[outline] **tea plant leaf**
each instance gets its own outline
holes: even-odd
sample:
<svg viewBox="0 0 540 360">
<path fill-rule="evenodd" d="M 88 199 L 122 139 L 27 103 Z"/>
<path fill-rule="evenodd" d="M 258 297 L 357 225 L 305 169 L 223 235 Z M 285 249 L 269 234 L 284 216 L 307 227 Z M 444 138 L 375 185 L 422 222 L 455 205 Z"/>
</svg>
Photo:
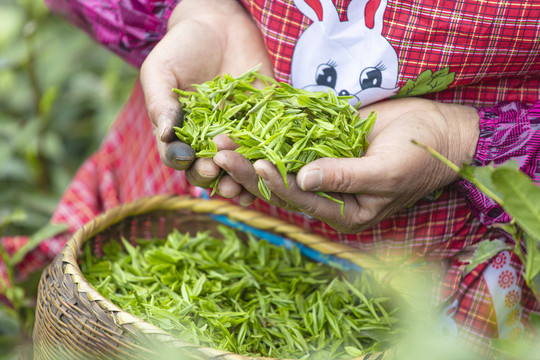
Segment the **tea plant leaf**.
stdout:
<svg viewBox="0 0 540 360">
<path fill-rule="evenodd" d="M 540 187 L 532 182 L 530 178 L 518 170 L 507 167 L 495 169 L 492 176 L 493 182 L 497 189 L 503 196 L 503 206 L 524 230 L 540 242 Z"/>
<path fill-rule="evenodd" d="M 536 294 L 540 294 L 540 288 L 536 284 L 537 280 L 540 284 L 540 186 L 534 184 L 528 176 L 519 170 L 517 162 L 512 160 L 504 163 L 495 168 L 493 165 L 481 167 L 474 167 L 466 165 L 461 169 L 433 149 L 414 141 L 412 142 L 422 147 L 473 184 L 481 191 L 505 209 L 524 232 L 514 231 L 512 227 L 507 226 L 503 229 L 511 233 L 518 245 L 514 247 L 514 251 L 524 263 L 525 267 L 524 276 L 528 284 Z M 527 255 L 524 256 L 519 245 L 523 237 L 527 247 Z"/>
<path fill-rule="evenodd" d="M 416 80 L 408 79 L 405 84 L 393 98 L 397 98 L 414 96 L 418 96 L 447 89 L 454 80 L 455 78 L 455 72 L 449 72 L 449 67 L 447 67 L 434 72 L 428 69 L 424 71 L 418 76 Z"/>
<path fill-rule="evenodd" d="M 540 250 L 538 244 L 538 240 L 529 235 L 526 232 L 523 236 L 525 245 L 527 249 L 527 255 L 525 258 L 525 272 L 524 277 L 527 283 L 533 290 L 537 296 L 539 295 L 540 285 Z"/>
<path fill-rule="evenodd" d="M 507 244 L 500 240 L 495 240 L 491 241 L 487 240 L 483 240 L 480 244 L 476 250 L 470 263 L 466 266 L 465 270 L 465 274 L 470 272 L 480 264 L 488 260 L 500 252 L 506 250 L 511 250 L 512 248 Z"/>
</svg>

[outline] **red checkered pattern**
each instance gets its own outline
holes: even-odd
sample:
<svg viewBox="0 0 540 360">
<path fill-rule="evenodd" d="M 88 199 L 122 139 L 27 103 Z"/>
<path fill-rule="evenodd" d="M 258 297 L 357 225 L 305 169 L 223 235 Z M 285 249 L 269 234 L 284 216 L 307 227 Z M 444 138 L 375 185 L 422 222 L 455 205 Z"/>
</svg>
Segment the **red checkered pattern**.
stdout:
<svg viewBox="0 0 540 360">
<path fill-rule="evenodd" d="M 540 3 L 533 0 L 513 0 L 501 2 L 497 0 L 465 1 L 390 0 L 387 4 L 384 19 L 383 34 L 397 52 L 399 59 L 399 71 L 398 86 L 403 86 L 408 79 L 415 79 L 425 70 L 435 71 L 447 67 L 455 74 L 455 80 L 448 90 L 427 96 L 434 99 L 472 105 L 492 105 L 501 101 L 518 101 L 531 104 L 537 100 L 540 86 L 540 53 L 538 39 L 540 35 Z M 45 0 L 50 8 L 66 17 L 70 22 L 83 29 L 95 39 L 134 65 L 139 66 L 152 48 L 165 33 L 168 16 L 179 0 Z M 291 0 L 241 0 L 258 24 L 264 38 L 275 69 L 275 75 L 278 80 L 289 82 L 291 59 L 296 41 L 302 32 L 311 23 L 296 8 Z M 342 19 L 346 20 L 346 8 L 351 0 L 333 0 Z"/>
<path fill-rule="evenodd" d="M 425 70 L 436 71 L 446 67 L 456 74 L 450 89 L 428 96 L 434 99 L 472 105 L 491 105 L 500 101 L 519 101 L 530 104 L 537 100 L 540 87 L 540 60 L 539 41 L 540 3 L 532 1 L 441 1 L 409 0 L 405 1 L 388 1 L 384 17 L 383 35 L 397 52 L 399 60 L 399 72 L 398 87 L 403 86 L 408 79 L 415 79 Z M 255 0 L 242 1 L 257 22 L 263 34 L 279 80 L 290 82 L 290 65 L 296 39 L 310 23 L 295 7 L 292 1 L 280 0 L 271 1 Z M 334 1 L 342 19 L 346 18 L 346 9 L 351 0 Z"/>
<path fill-rule="evenodd" d="M 481 111 L 481 124 L 495 124 L 480 130 L 483 136 L 501 140 L 484 151 L 480 149 L 475 158 L 488 162 L 490 155 L 502 161 L 525 152 L 530 159 L 521 167 L 532 176 L 538 173 L 538 144 L 526 139 L 537 139 L 537 117 L 529 115 L 538 112 L 538 101 L 540 61 L 539 41 L 540 3 L 531 1 L 389 1 L 385 12 L 383 34 L 390 42 L 399 56 L 399 87 L 426 70 L 436 71 L 448 66 L 456 77 L 448 90 L 427 96 L 434 99 L 478 106 L 491 106 L 499 101 L 520 100 L 523 111 L 515 111 L 511 108 Z M 354 235 L 340 234 L 322 222 L 256 201 L 253 207 L 270 215 L 281 218 L 334 240 L 385 256 L 393 255 L 422 257 L 440 264 L 445 270 L 445 276 L 438 289 L 436 299 L 441 304 L 456 299 L 460 301 L 455 317 L 460 334 L 470 342 L 485 350 L 490 338 L 497 336 L 497 325 L 489 292 L 482 276 L 487 262 L 465 275 L 465 264 L 456 259 L 462 249 L 483 239 L 498 236 L 475 216 L 462 192 L 451 186 L 435 201 L 421 201 L 411 208 L 405 209 L 370 229 Z M 98 214 L 118 204 L 131 201 L 142 196 L 166 193 L 200 195 L 200 189 L 189 186 L 182 172 L 176 172 L 162 165 L 156 150 L 141 88 L 137 83 L 132 95 L 113 125 L 99 150 L 82 166 L 64 195 L 53 217 L 53 222 L 69 224 L 69 232 L 44 242 L 35 252 L 31 252 L 17 271 L 22 276 L 45 265 L 59 252 L 70 233 Z M 50 6 L 63 14 L 98 40 L 134 64 L 139 65 L 152 47 L 164 33 L 166 20 L 177 1 L 127 0 L 47 0 Z M 291 59 L 296 39 L 310 22 L 294 6 L 291 0 L 244 0 L 243 4 L 253 16 L 264 36 L 278 80 L 289 81 Z M 523 321 L 527 320 L 531 311 L 540 311 L 539 305 L 520 277 L 518 281 L 522 288 Z M 517 138 L 524 139 L 518 152 L 504 152 L 515 138 L 503 135 L 509 118 L 511 123 L 520 125 L 513 128 Z M 350 0 L 335 2 L 343 20 L 346 16 L 346 7 Z M 14 249 L 25 239 L 1 239 Z M 459 184 L 470 197 L 478 190 Z M 512 259 L 516 269 L 521 270 L 518 259 Z M 475 204 L 479 213 L 483 214 L 481 205 Z M 495 112 L 500 115 L 492 117 L 485 115 Z"/>
</svg>

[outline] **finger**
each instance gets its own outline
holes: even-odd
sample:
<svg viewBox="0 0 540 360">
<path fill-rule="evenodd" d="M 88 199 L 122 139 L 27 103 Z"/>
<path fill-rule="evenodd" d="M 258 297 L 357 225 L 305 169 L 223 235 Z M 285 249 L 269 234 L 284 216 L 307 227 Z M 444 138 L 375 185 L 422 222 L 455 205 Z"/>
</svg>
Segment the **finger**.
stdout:
<svg viewBox="0 0 540 360">
<path fill-rule="evenodd" d="M 157 141 L 168 142 L 175 140 L 174 126 L 180 126 L 182 121 L 182 113 L 180 105 L 176 96 L 172 89 L 178 87 L 177 79 L 172 69 L 164 64 L 165 59 L 161 55 L 161 44 L 155 48 L 155 52 L 151 52 L 142 66 L 140 76 L 148 113 L 153 126 Z"/>
<path fill-rule="evenodd" d="M 342 216 L 341 209 L 341 204 L 321 196 L 312 192 L 306 192 L 300 189 L 294 181 L 294 177 L 289 175 L 288 181 L 291 186 L 287 189 L 281 180 L 281 176 L 276 168 L 266 161 L 257 161 L 254 165 L 257 173 L 263 179 L 274 195 L 283 199 L 288 203 L 290 207 L 323 221 L 338 231 L 344 233 L 357 233 L 381 221 L 390 214 L 389 209 L 390 200 L 387 198 L 369 194 L 355 195 L 345 195 L 334 193 L 327 194 L 338 200 L 344 201 L 344 211 Z"/>
<path fill-rule="evenodd" d="M 234 151 L 226 150 L 221 150 L 214 157 L 214 161 L 230 175 L 232 179 L 242 186 L 245 190 L 259 198 L 263 199 L 273 205 L 288 209 L 292 209 L 287 203 L 278 197 L 272 195 L 269 201 L 260 193 L 258 185 L 259 178 L 255 171 L 253 164 L 242 155 Z M 247 199 L 246 194 L 244 198 Z"/>
<path fill-rule="evenodd" d="M 209 188 L 213 181 L 220 175 L 221 169 L 218 165 L 216 165 L 212 159 L 208 158 L 200 158 L 195 161 L 190 168 L 185 171 L 186 177 L 190 184 L 204 188 Z"/>
<path fill-rule="evenodd" d="M 370 194 L 361 194 L 354 196 L 357 207 L 356 211 L 350 212 L 348 213 L 349 217 L 349 222 L 345 225 L 349 228 L 339 230 L 348 233 L 357 233 L 375 225 L 392 214 L 394 212 L 392 207 L 393 199 Z"/>
<path fill-rule="evenodd" d="M 376 224 L 393 213 L 395 209 L 392 205 L 392 199 L 375 195 L 368 194 L 356 195 L 346 195 L 335 193 L 329 193 L 328 195 L 336 199 L 344 201 L 344 215 L 341 215 L 341 205 L 316 193 L 302 191 L 296 184 L 293 176 L 289 175 L 288 180 L 290 186 L 288 190 L 281 180 L 281 176 L 276 168 L 267 161 L 257 161 L 254 165 L 256 171 L 263 179 L 274 195 L 283 199 L 288 203 L 290 207 L 325 222 L 336 230 L 343 233 L 357 233 Z"/>
<path fill-rule="evenodd" d="M 259 160 L 253 164 L 256 172 L 263 180 L 274 195 L 280 198 L 283 202 L 287 203 L 289 208 L 293 208 L 306 214 L 319 219 L 323 219 L 330 223 L 335 223 L 341 215 L 341 206 L 337 203 L 312 192 L 306 192 L 302 190 L 297 186 L 293 175 L 289 174 L 287 180 L 290 188 L 287 188 L 277 168 L 268 161 L 264 160 Z M 335 194 L 338 198 L 342 198 L 339 194 Z"/>
<path fill-rule="evenodd" d="M 238 200 L 241 206 L 250 206 L 257 198 L 256 196 L 252 194 L 248 191 L 244 189 L 242 189 L 242 190 L 238 196 Z"/>
<path fill-rule="evenodd" d="M 156 139 L 166 142 L 174 140 L 175 136 L 173 127 L 181 125 L 182 115 L 177 96 L 172 90 L 175 88 L 186 89 L 195 83 L 200 83 L 214 77 L 221 61 L 220 50 L 222 52 L 220 38 L 208 30 L 208 27 L 197 21 L 183 21 L 172 27 L 149 54 L 141 67 L 140 77 L 149 116 L 156 129 Z"/>
<path fill-rule="evenodd" d="M 243 184 L 248 184 L 252 181 L 257 181 L 257 176 L 250 161 L 240 154 L 234 151 L 228 150 L 222 150 L 217 152 L 213 159 L 215 163 L 226 171 L 236 181 Z"/>
<path fill-rule="evenodd" d="M 165 165 L 177 170 L 184 170 L 189 168 L 195 159 L 195 153 L 192 147 L 184 143 L 177 141 L 166 143 L 161 141 L 157 141 L 158 152 L 159 152 L 162 161 Z"/>
<path fill-rule="evenodd" d="M 216 145 L 219 151 L 220 150 L 234 150 L 236 149 L 240 146 L 237 144 L 232 140 L 231 140 L 227 134 L 220 134 L 215 136 L 212 140 Z"/>
<path fill-rule="evenodd" d="M 235 181 L 228 175 L 223 175 L 219 181 L 217 188 L 217 193 L 223 197 L 228 198 L 233 198 L 239 195 L 242 190 L 242 186 Z"/>
<path fill-rule="evenodd" d="M 393 161 L 388 161 L 378 156 L 365 156 L 361 158 L 321 158 L 310 163 L 301 168 L 297 175 L 296 180 L 299 187 L 305 191 L 317 191 L 355 194 L 365 192 L 373 194 L 385 194 L 392 190 L 389 185 L 393 183 L 392 175 L 394 168 Z"/>
<path fill-rule="evenodd" d="M 176 78 L 171 69 L 162 63 L 164 60 L 161 55 L 160 44 L 154 49 L 157 53 L 151 52 L 141 67 L 140 77 L 148 113 L 156 140 L 157 149 L 161 159 L 165 165 L 178 170 L 183 170 L 188 168 L 194 160 L 194 152 L 189 146 L 181 144 L 175 134 L 174 129 L 175 126 L 181 126 L 182 118 L 182 111 L 179 103 L 172 90 L 178 86 Z"/>
</svg>

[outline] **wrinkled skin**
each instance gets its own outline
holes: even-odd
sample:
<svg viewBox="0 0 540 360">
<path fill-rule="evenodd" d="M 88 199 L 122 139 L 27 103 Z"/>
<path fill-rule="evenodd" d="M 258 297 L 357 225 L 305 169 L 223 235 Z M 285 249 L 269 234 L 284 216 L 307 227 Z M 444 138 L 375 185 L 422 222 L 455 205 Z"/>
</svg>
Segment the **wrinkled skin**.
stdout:
<svg viewBox="0 0 540 360">
<path fill-rule="evenodd" d="M 257 66 L 262 74 L 273 76 L 271 64 L 262 38 L 256 25 L 242 6 L 236 0 L 182 0 L 174 10 L 169 19 L 167 33 L 151 52 L 141 67 L 140 79 L 159 152 L 162 160 L 166 165 L 178 170 L 189 169 L 195 159 L 193 150 L 187 145 L 180 142 L 175 136 L 173 127 L 181 124 L 182 116 L 177 94 L 172 92 L 173 88 L 192 90 L 192 84 L 199 84 L 212 79 L 218 75 L 226 73 L 238 76 Z M 198 171 L 189 171 L 191 179 L 197 182 L 201 181 Z M 213 163 L 211 159 L 196 160 L 204 171 L 208 166 L 203 162 Z"/>
<path fill-rule="evenodd" d="M 242 7 L 235 1 L 197 0 L 183 0 L 174 11 L 169 22 L 169 31 L 148 57 L 141 70 L 141 79 L 160 154 L 164 163 L 178 170 L 186 170 L 186 175 L 191 184 L 207 188 L 223 168 L 227 173 L 217 185 L 218 194 L 228 198 L 237 198 L 242 205 L 249 205 L 258 197 L 264 199 L 257 189 L 258 176 L 262 177 L 272 192 L 271 204 L 295 211 L 300 211 L 325 222 L 340 232 L 354 233 L 369 227 L 436 190 L 456 180 L 458 175 L 410 140 L 415 140 L 436 150 L 456 164 L 461 165 L 472 160 L 478 139 L 478 116 L 475 108 L 415 98 L 382 101 L 362 108 L 360 112 L 364 118 L 373 109 L 379 114 L 369 138 L 370 145 L 364 157 L 349 159 L 319 159 L 303 167 L 297 175 L 289 174 L 290 189 L 286 188 L 277 169 L 269 161 L 259 160 L 253 164 L 235 151 L 236 145 L 224 135 L 217 136 L 214 140 L 220 151 L 211 159 L 195 159 L 191 148 L 176 139 L 171 127 L 181 122 L 180 109 L 176 98 L 169 90 L 174 87 L 189 89 L 191 84 L 207 81 L 222 73 L 241 74 L 261 63 L 261 73 L 272 76 L 271 65 L 259 30 Z M 340 215 L 340 205 L 315 193 L 324 191 L 345 202 L 345 216 Z"/>
</svg>

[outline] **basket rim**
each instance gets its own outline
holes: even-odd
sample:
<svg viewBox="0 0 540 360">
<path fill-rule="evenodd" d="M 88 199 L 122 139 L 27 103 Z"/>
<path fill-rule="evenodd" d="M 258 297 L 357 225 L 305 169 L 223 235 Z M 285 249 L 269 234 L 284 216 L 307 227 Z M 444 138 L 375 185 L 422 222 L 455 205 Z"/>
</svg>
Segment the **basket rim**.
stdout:
<svg viewBox="0 0 540 360">
<path fill-rule="evenodd" d="M 297 226 L 255 210 L 238 205 L 228 201 L 213 199 L 196 198 L 188 195 L 156 195 L 139 198 L 131 202 L 121 204 L 100 214 L 79 228 L 66 243 L 58 257 L 62 273 L 71 277 L 77 292 L 86 294 L 87 298 L 97 303 L 105 313 L 115 313 L 115 321 L 118 326 L 130 325 L 142 334 L 172 345 L 195 351 L 204 356 L 213 357 L 223 357 L 240 360 L 287 360 L 264 357 L 251 357 L 222 350 L 205 347 L 183 341 L 164 330 L 143 320 L 119 307 L 99 293 L 86 279 L 79 266 L 78 261 L 84 243 L 107 228 L 128 218 L 146 214 L 156 211 L 172 211 L 185 210 L 200 214 L 226 215 L 230 219 L 264 230 L 273 232 L 314 249 L 326 255 L 337 256 L 361 267 L 365 270 L 372 269 L 379 270 L 385 266 L 377 259 L 361 250 L 345 244 L 335 242 Z M 388 275 L 385 271 L 381 279 Z M 350 360 L 365 358 L 361 356 Z"/>
</svg>

